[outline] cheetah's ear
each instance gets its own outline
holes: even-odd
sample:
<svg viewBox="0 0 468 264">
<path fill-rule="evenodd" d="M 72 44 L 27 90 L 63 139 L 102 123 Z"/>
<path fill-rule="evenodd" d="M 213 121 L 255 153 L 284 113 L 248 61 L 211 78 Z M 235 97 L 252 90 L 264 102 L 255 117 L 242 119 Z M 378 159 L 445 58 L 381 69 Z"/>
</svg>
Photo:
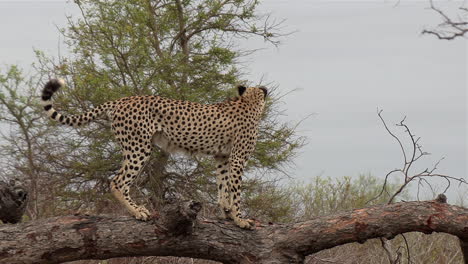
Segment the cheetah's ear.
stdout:
<svg viewBox="0 0 468 264">
<path fill-rule="evenodd" d="M 240 85 L 237 87 L 239 95 L 242 96 L 242 95 L 246 90 L 248 88 L 244 87 L 246 86 Z"/>
</svg>

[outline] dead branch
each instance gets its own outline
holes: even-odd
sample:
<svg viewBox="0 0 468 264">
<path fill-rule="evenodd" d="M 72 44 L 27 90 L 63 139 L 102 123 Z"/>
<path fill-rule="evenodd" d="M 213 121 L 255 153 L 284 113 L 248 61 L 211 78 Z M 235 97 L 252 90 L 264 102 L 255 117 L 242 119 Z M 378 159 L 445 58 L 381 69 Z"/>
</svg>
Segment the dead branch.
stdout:
<svg viewBox="0 0 468 264">
<path fill-rule="evenodd" d="M 422 31 L 422 34 L 428 34 L 433 35 L 442 40 L 451 40 L 455 39 L 459 37 L 464 37 L 468 30 L 468 21 L 464 21 L 463 18 L 467 19 L 466 18 L 468 14 L 468 8 L 463 6 L 459 8 L 460 15 L 456 19 L 456 20 L 452 18 L 443 11 L 434 5 L 433 1 L 431 0 L 431 9 L 438 13 L 442 18 L 443 22 L 438 25 L 438 29 L 432 30 L 428 30 L 426 29 Z"/>
<path fill-rule="evenodd" d="M 409 146 L 406 146 L 402 143 L 403 139 L 398 136 L 390 129 L 382 115 L 383 110 L 378 110 L 378 116 L 388 134 L 396 141 L 403 156 L 403 162 L 400 168 L 393 169 L 385 175 L 385 177 L 381 192 L 375 197 L 368 202 L 368 203 L 378 198 L 385 192 L 390 196 L 388 204 L 394 203 L 396 197 L 402 193 L 404 189 L 406 189 L 410 183 L 417 180 L 418 182 L 417 197 L 419 201 L 420 186 L 424 183 L 434 192 L 427 178 L 441 178 L 447 180 L 447 185 L 444 191 L 444 193 L 448 190 L 452 181 L 458 182 L 460 184 L 468 184 L 464 178 L 457 178 L 447 175 L 435 173 L 439 164 L 444 158 L 441 158 L 431 169 L 427 168 L 420 172 L 414 172 L 411 170 L 418 161 L 423 157 L 429 155 L 429 153 L 422 150 L 422 146 L 420 143 L 420 137 L 416 137 L 412 132 L 406 123 L 406 116 L 398 123 L 394 125 L 403 129 L 405 134 L 410 142 Z M 388 193 L 387 188 L 389 177 L 398 172 L 403 178 L 403 182 L 393 194 Z M 401 256 L 401 252 L 397 252 L 396 258 L 394 258 L 390 249 L 388 242 L 385 238 L 381 237 L 380 239 L 382 247 L 387 255 L 389 263 L 399 263 Z M 401 234 L 405 242 L 408 263 L 411 263 L 411 259 L 410 248 L 407 242 L 405 235 Z M 444 203 L 448 200 L 444 194 L 439 194 L 435 200 L 439 202 Z M 462 246 L 462 250 L 465 254 L 468 252 L 464 252 Z"/>
<path fill-rule="evenodd" d="M 444 174 L 436 173 L 438 166 L 443 159 L 443 157 L 430 168 L 427 168 L 421 171 L 413 172 L 412 168 L 414 167 L 415 163 L 425 156 L 429 155 L 430 153 L 423 151 L 423 147 L 420 143 L 420 137 L 416 137 L 406 123 L 406 116 L 398 123 L 394 125 L 403 129 L 405 134 L 411 143 L 407 146 L 402 145 L 403 140 L 392 131 L 387 124 L 382 115 L 383 110 L 379 110 L 377 114 L 388 134 L 397 142 L 402 153 L 403 159 L 401 167 L 392 170 L 385 175 L 384 182 L 380 194 L 366 203 L 368 203 L 376 199 L 386 192 L 390 195 L 389 204 L 393 202 L 397 196 L 403 192 L 403 191 L 411 182 L 418 181 L 418 187 L 417 196 L 419 201 L 419 187 L 422 183 L 426 183 L 432 190 L 432 188 L 427 179 L 432 178 L 437 178 L 446 180 L 447 184 L 443 192 L 444 193 L 449 189 L 451 182 L 456 182 L 460 184 L 468 184 L 468 182 L 463 178 L 459 178 Z M 403 178 L 403 182 L 399 188 L 392 194 L 389 194 L 386 188 L 390 177 L 396 173 L 400 174 Z"/>
<path fill-rule="evenodd" d="M 176 224 L 165 221 L 141 222 L 130 217 L 88 216 L 79 215 L 58 217 L 34 221 L 16 225 L 4 225 L 0 227 L 0 263 L 57 263 L 85 259 L 105 259 L 128 256 L 175 256 L 208 259 L 228 263 L 303 263 L 305 256 L 325 249 L 352 242 L 362 243 L 368 239 L 382 237 L 390 239 L 399 234 L 415 231 L 426 233 L 443 232 L 458 236 L 463 243 L 468 243 L 468 209 L 434 201 L 404 202 L 359 209 L 349 212 L 326 216 L 303 222 L 291 224 L 257 224 L 256 231 L 241 230 L 231 222 L 211 219 L 194 218 L 201 207 L 194 202 L 187 202 L 168 205 L 171 209 L 165 209 L 163 219 L 179 219 Z M 179 228 L 184 232 L 175 232 Z"/>
</svg>

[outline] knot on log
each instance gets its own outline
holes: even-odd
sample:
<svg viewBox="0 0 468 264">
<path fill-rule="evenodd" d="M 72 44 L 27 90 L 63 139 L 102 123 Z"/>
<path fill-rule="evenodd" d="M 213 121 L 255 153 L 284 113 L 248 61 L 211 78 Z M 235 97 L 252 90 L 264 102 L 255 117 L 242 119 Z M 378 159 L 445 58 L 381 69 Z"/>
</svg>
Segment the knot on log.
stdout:
<svg viewBox="0 0 468 264">
<path fill-rule="evenodd" d="M 199 202 L 190 200 L 188 201 L 178 201 L 172 199 L 166 203 L 166 205 L 162 208 L 161 213 L 160 223 L 171 233 L 175 235 L 186 235 L 191 233 L 193 229 L 194 222 L 202 206 Z"/>
<path fill-rule="evenodd" d="M 20 182 L 13 180 L 8 183 L 0 181 L 0 220 L 5 223 L 10 223 L 14 224 L 20 222 L 26 208 L 27 203 L 28 199 L 28 193 L 26 189 L 22 186 Z"/>
<path fill-rule="evenodd" d="M 445 194 L 440 194 L 436 197 L 435 201 L 439 203 L 447 203 L 447 198 Z"/>
</svg>

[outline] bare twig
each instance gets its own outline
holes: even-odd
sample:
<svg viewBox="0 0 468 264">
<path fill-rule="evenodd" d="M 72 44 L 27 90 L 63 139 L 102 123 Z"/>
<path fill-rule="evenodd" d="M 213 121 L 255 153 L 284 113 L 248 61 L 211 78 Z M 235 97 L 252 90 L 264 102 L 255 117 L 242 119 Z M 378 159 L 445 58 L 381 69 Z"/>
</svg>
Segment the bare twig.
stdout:
<svg viewBox="0 0 468 264">
<path fill-rule="evenodd" d="M 430 3 L 431 4 L 430 8 L 438 13 L 442 18 L 443 22 L 438 25 L 438 29 L 434 30 L 430 30 L 426 29 L 422 31 L 422 34 L 428 34 L 433 35 L 442 40 L 451 40 L 455 39 L 459 37 L 463 37 L 468 31 L 468 22 L 461 19 L 468 17 L 468 8 L 463 6 L 458 8 L 462 14 L 458 16 L 457 20 L 454 20 L 451 18 L 443 11 L 434 5 L 433 1 L 431 0 Z"/>
</svg>

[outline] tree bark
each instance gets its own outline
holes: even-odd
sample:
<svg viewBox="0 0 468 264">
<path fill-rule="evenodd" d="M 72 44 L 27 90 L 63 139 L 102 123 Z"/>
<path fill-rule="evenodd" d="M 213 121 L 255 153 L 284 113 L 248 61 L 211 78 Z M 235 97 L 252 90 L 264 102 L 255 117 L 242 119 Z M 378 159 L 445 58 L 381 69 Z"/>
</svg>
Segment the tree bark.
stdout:
<svg viewBox="0 0 468 264">
<path fill-rule="evenodd" d="M 350 212 L 320 217 L 308 221 L 291 224 L 258 224 L 254 231 L 242 230 L 230 222 L 196 217 L 201 207 L 198 203 L 189 201 L 170 205 L 162 211 L 160 220 L 141 222 L 130 217 L 92 216 L 75 215 L 44 219 L 16 225 L 0 225 L 0 263 L 56 263 L 84 259 L 105 259 L 128 256 L 174 256 L 207 259 L 228 263 L 303 263 L 305 256 L 329 248 L 351 242 L 362 242 L 372 238 L 383 237 L 390 239 L 399 234 L 414 231 L 426 233 L 443 232 L 458 236 L 464 246 L 468 241 L 468 209 L 434 201 L 418 202 L 405 202 L 359 209 Z"/>
</svg>

